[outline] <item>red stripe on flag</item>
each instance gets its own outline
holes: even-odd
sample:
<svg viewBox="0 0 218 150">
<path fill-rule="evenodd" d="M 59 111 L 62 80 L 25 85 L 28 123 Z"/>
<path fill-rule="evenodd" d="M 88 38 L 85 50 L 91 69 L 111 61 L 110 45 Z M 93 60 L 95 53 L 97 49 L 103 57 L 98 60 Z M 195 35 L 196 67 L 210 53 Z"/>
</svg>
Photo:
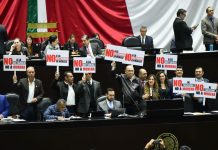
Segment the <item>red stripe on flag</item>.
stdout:
<svg viewBox="0 0 218 150">
<path fill-rule="evenodd" d="M 47 12 L 47 16 L 48 22 L 58 22 L 58 30 L 60 31 L 59 36 L 59 40 L 62 44 L 66 42 L 70 35 L 70 34 L 74 33 L 76 36 L 78 42 L 80 42 L 81 36 L 84 34 L 88 34 L 90 37 L 94 33 L 99 33 L 101 38 L 105 43 L 120 44 L 125 36 L 134 34 L 133 33 L 126 6 L 125 0 L 118 0 L 96 1 L 92 0 L 88 1 L 79 1 L 65 0 L 64 2 L 61 0 L 47 0 L 46 2 Z"/>
</svg>

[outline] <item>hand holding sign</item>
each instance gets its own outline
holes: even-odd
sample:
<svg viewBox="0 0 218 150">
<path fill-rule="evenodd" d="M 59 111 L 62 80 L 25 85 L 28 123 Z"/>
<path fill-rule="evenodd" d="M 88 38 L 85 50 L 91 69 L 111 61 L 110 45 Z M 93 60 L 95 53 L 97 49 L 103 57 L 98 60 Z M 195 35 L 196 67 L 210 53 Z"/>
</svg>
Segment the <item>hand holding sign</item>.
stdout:
<svg viewBox="0 0 218 150">
<path fill-rule="evenodd" d="M 16 73 L 14 73 L 13 77 L 12 80 L 13 78 L 13 83 L 17 83 L 17 78 Z"/>
<path fill-rule="evenodd" d="M 60 76 L 60 72 L 57 72 L 56 70 L 55 75 L 55 80 L 58 80 Z"/>
<path fill-rule="evenodd" d="M 111 64 L 112 68 L 112 70 L 115 70 L 116 68 L 116 62 L 114 60 Z"/>
</svg>

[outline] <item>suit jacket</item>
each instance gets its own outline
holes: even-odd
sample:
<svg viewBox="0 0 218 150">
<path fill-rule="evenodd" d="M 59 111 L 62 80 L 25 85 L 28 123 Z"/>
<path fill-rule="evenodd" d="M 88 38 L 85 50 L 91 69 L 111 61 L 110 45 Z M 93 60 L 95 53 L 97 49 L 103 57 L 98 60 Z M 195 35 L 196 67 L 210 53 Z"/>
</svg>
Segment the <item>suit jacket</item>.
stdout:
<svg viewBox="0 0 218 150">
<path fill-rule="evenodd" d="M 139 39 L 140 43 L 141 46 L 145 46 L 147 48 L 154 48 L 153 42 L 153 38 L 151 36 L 147 36 L 146 34 L 145 45 L 142 45 L 141 40 L 142 42 L 141 36 L 140 35 L 136 37 Z"/>
<path fill-rule="evenodd" d="M 29 87 L 28 78 L 22 78 L 22 80 L 21 78 L 17 84 L 17 86 L 20 90 L 20 101 L 21 107 L 24 107 L 27 103 L 28 96 L 29 92 Z M 42 98 L 44 94 L 44 91 L 41 80 L 37 79 L 35 79 L 35 85 L 34 94 L 34 98 L 37 98 L 37 103 L 39 103 L 39 102 Z"/>
<path fill-rule="evenodd" d="M 58 99 L 65 99 L 63 100 L 67 101 L 68 91 L 68 84 L 67 84 L 63 81 L 53 80 L 52 84 L 52 88 L 57 91 L 56 92 L 58 95 Z M 77 105 L 78 102 L 78 87 L 77 85 L 73 83 L 73 87 L 75 94 L 75 101 Z"/>
<path fill-rule="evenodd" d="M 213 44 L 215 41 L 216 37 L 218 33 L 218 19 L 216 18 L 214 18 L 214 27 L 213 29 L 212 23 L 208 16 L 206 16 L 201 22 L 201 27 L 202 33 L 204 37 L 203 38 L 203 43 L 206 44 Z"/>
<path fill-rule="evenodd" d="M 88 86 L 90 86 L 86 83 L 81 82 L 83 81 L 79 81 L 78 86 L 79 86 L 79 90 L 78 92 L 79 96 L 78 109 L 77 108 L 79 114 L 80 113 L 88 113 L 89 108 L 90 106 L 91 98 L 91 94 Z M 96 81 L 97 80 L 92 80 L 92 83 L 94 87 L 94 100 L 96 101 L 98 97 L 100 97 L 102 94 L 101 89 L 100 82 Z"/>
<path fill-rule="evenodd" d="M 5 117 L 7 117 L 9 113 L 9 104 L 5 95 L 0 95 L 0 114 L 1 114 Z"/>
<path fill-rule="evenodd" d="M 192 44 L 193 42 L 191 34 L 192 34 L 192 30 L 191 28 L 187 26 L 186 22 L 181 19 L 177 17 L 174 21 L 173 26 L 175 38 L 175 41 L 176 49 L 179 51 L 177 52 L 181 52 L 183 50 L 192 50 Z"/>
<path fill-rule="evenodd" d="M 109 113 L 110 108 L 109 108 L 107 104 L 107 100 L 106 100 L 99 102 L 97 105 L 97 110 L 100 111 L 105 111 L 105 113 Z M 117 110 L 117 109 L 122 107 L 121 102 L 116 100 L 113 100 L 113 106 L 114 106 L 112 110 Z"/>
<path fill-rule="evenodd" d="M 7 32 L 4 26 L 2 25 L 0 25 L 0 55 L 6 54 L 5 53 L 5 51 L 6 47 L 4 43 L 4 42 L 8 41 L 8 37 Z"/>
<path fill-rule="evenodd" d="M 94 56 L 99 55 L 101 54 L 101 50 L 98 44 L 96 43 L 90 43 L 91 45 L 92 51 Z M 84 46 L 80 48 L 79 53 L 82 57 L 87 57 L 87 51 L 86 46 Z"/>
</svg>

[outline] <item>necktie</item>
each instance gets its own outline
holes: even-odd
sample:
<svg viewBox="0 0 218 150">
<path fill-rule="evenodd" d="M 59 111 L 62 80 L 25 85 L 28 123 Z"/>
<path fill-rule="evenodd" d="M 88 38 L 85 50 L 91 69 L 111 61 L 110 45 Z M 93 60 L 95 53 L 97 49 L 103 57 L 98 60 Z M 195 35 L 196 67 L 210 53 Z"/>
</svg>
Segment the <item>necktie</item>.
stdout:
<svg viewBox="0 0 218 150">
<path fill-rule="evenodd" d="M 142 87 L 144 87 L 144 81 L 141 82 Z"/>
<path fill-rule="evenodd" d="M 214 31 L 214 21 L 212 17 L 211 16 L 210 20 Z"/>
<path fill-rule="evenodd" d="M 91 55 L 91 52 L 88 45 L 87 50 L 87 54 L 90 55 Z"/>
<path fill-rule="evenodd" d="M 145 40 L 144 42 L 145 39 L 143 35 L 142 38 L 142 45 L 145 45 Z"/>
</svg>

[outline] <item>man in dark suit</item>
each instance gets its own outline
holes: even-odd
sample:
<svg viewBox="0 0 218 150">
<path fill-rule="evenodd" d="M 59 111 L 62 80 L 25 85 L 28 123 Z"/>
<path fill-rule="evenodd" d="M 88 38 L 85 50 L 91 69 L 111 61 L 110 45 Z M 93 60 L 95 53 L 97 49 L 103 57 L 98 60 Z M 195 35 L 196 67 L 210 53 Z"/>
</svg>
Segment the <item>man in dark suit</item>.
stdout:
<svg viewBox="0 0 218 150">
<path fill-rule="evenodd" d="M 146 35 L 147 31 L 147 27 L 146 26 L 142 26 L 140 29 L 140 35 L 136 37 L 139 39 L 141 46 L 147 48 L 147 49 L 154 48 L 153 42 L 153 38 L 150 36 Z"/>
<path fill-rule="evenodd" d="M 74 78 L 72 72 L 68 71 L 64 72 L 64 81 L 59 81 L 60 73 L 58 72 L 55 73 L 55 78 L 52 83 L 52 88 L 56 90 L 56 92 L 58 95 L 58 99 L 64 99 L 66 102 L 66 106 L 68 110 L 71 114 L 76 113 L 76 106 L 78 102 L 78 95 L 77 97 L 78 88 L 76 84 L 74 82 Z"/>
<path fill-rule="evenodd" d="M 141 98 L 144 93 L 144 88 L 147 81 L 147 73 L 146 69 L 142 68 L 140 70 L 139 68 L 138 78 L 139 76 L 140 90 L 140 96 Z"/>
<path fill-rule="evenodd" d="M 21 118 L 22 118 L 28 121 L 36 121 L 37 119 L 37 105 L 40 101 L 42 98 L 44 94 L 44 90 L 42 84 L 42 82 L 38 79 L 35 78 L 35 71 L 34 67 L 31 66 L 27 68 L 27 78 L 23 78 L 19 80 L 19 83 L 15 74 L 13 77 L 13 82 L 21 91 L 20 97 L 21 111 Z"/>
<path fill-rule="evenodd" d="M 77 111 L 79 115 L 83 116 L 87 116 L 87 114 L 93 111 L 95 111 L 97 110 L 97 106 L 96 102 L 97 98 L 101 96 L 102 95 L 100 82 L 97 81 L 92 79 L 92 74 L 90 73 L 86 73 L 82 78 L 82 79 L 83 80 L 79 81 L 78 86 L 80 87 L 79 90 L 79 98 L 78 107 Z"/>
<path fill-rule="evenodd" d="M 5 50 L 6 48 L 4 42 L 8 41 L 8 35 L 6 30 L 4 26 L 0 24 L 0 58 L 3 58 L 1 57 L 5 54 Z"/>
<path fill-rule="evenodd" d="M 208 7 L 206 10 L 207 15 L 201 22 L 201 27 L 202 33 L 204 37 L 203 42 L 205 45 L 206 50 L 209 51 L 210 49 L 210 44 L 212 44 L 214 50 L 218 50 L 218 19 L 213 16 L 214 15 L 214 11 L 212 7 Z"/>
<path fill-rule="evenodd" d="M 101 50 L 98 44 L 96 43 L 90 43 L 89 37 L 87 35 L 83 35 L 81 39 L 82 39 L 83 46 L 80 48 L 79 53 L 82 57 L 96 57 L 94 56 L 99 55 L 101 54 Z"/>
<path fill-rule="evenodd" d="M 110 113 L 110 117 L 115 109 L 116 110 L 117 110 L 122 107 L 121 102 L 117 100 L 115 100 L 115 93 L 114 89 L 110 88 L 109 87 L 106 91 L 106 100 L 102 101 L 97 104 L 97 110 L 100 111 L 105 111 L 105 113 Z"/>
<path fill-rule="evenodd" d="M 177 16 L 175 20 L 174 21 L 173 26 L 175 38 L 175 42 L 176 48 L 178 53 L 182 52 L 184 50 L 192 50 L 192 44 L 193 42 L 191 34 L 192 34 L 193 30 L 194 30 L 198 27 L 197 26 L 191 27 L 193 28 L 189 27 L 188 26 L 184 20 L 186 16 L 186 13 L 187 11 L 183 9 L 179 9 L 177 12 Z"/>
</svg>

